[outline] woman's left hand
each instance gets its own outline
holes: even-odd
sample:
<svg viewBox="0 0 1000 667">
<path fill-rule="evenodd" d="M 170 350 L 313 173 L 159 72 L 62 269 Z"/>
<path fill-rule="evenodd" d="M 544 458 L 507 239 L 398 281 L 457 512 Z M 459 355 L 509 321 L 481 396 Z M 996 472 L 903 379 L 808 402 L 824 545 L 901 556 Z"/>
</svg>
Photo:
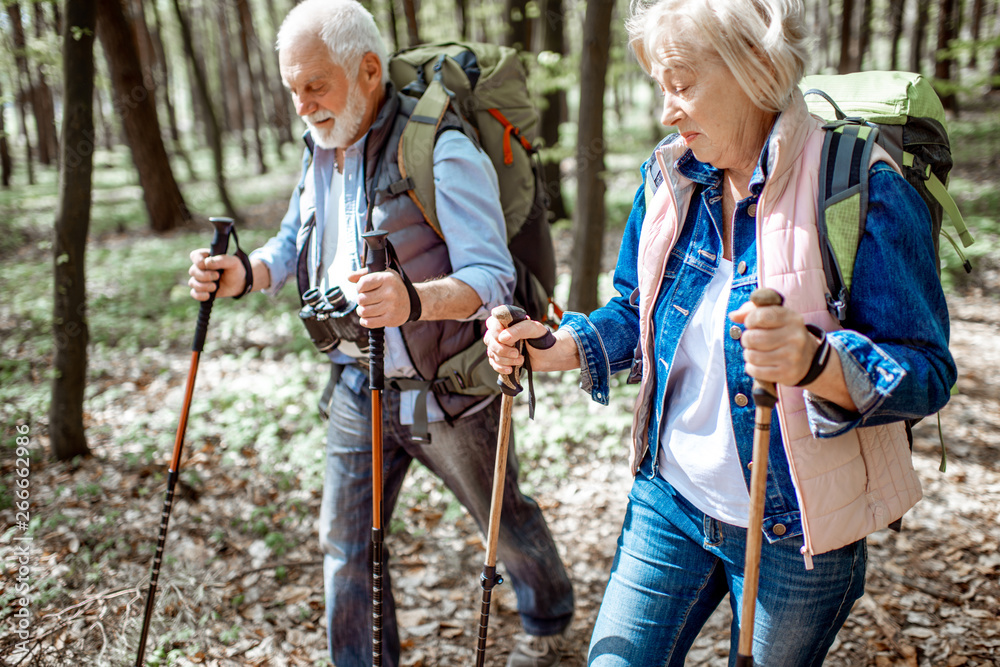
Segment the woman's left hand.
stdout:
<svg viewBox="0 0 1000 667">
<path fill-rule="evenodd" d="M 805 327 L 801 314 L 783 306 L 771 306 L 759 307 L 748 301 L 737 310 L 728 315 L 732 321 L 745 326 L 740 339 L 743 347 L 746 373 L 756 379 L 793 387 L 805 377 L 820 343 Z"/>
</svg>

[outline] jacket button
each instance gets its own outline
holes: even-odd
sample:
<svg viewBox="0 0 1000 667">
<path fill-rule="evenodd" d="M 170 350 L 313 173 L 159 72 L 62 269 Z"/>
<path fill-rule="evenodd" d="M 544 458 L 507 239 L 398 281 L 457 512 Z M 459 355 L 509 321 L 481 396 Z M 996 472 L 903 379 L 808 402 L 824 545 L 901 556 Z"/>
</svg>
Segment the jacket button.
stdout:
<svg viewBox="0 0 1000 667">
<path fill-rule="evenodd" d="M 738 393 L 734 398 L 735 403 L 740 407 L 744 407 L 748 405 L 749 401 L 746 395 L 742 394 L 743 393 Z"/>
<path fill-rule="evenodd" d="M 779 523 L 774 526 L 773 529 L 774 535 L 781 536 L 785 534 L 787 530 L 785 526 Z"/>
<path fill-rule="evenodd" d="M 730 337 L 735 340 L 739 340 L 741 336 L 741 330 L 738 326 L 734 325 L 730 328 L 729 333 Z"/>
<path fill-rule="evenodd" d="M 753 203 L 748 206 L 747 210 L 747 214 L 751 217 L 756 217 L 757 208 L 757 204 Z"/>
<path fill-rule="evenodd" d="M 737 266 L 737 271 L 740 275 L 744 275 L 746 273 L 747 269 L 747 263 L 744 261 L 740 261 Z"/>
</svg>

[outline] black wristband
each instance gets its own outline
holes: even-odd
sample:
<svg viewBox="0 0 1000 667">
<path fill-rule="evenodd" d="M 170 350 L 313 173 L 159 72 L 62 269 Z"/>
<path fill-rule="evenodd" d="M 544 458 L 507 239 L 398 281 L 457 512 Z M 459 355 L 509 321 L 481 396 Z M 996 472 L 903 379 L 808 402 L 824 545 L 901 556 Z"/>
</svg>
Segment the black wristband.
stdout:
<svg viewBox="0 0 1000 667">
<path fill-rule="evenodd" d="M 252 266 L 248 257 L 242 250 L 237 249 L 236 255 L 243 265 L 245 270 L 245 283 L 244 288 L 241 293 L 235 296 L 234 299 L 239 299 L 252 291 L 254 283 Z"/>
<path fill-rule="evenodd" d="M 401 272 L 400 274 L 402 278 L 408 294 L 410 306 L 410 311 L 407 322 L 417 321 L 420 317 L 422 312 L 422 305 L 414 285 L 405 274 Z"/>
<path fill-rule="evenodd" d="M 246 253 L 241 248 L 234 228 L 232 232 L 236 247 L 235 256 L 239 259 L 245 270 L 245 283 L 244 288 L 240 294 L 235 296 L 234 299 L 239 299 L 252 291 L 253 287 L 253 273 L 250 260 Z"/>
<path fill-rule="evenodd" d="M 832 349 L 830 344 L 826 337 L 826 332 L 817 326 L 810 324 L 805 324 L 806 328 L 809 332 L 820 340 L 820 344 L 815 353 L 810 366 L 806 374 L 795 386 L 802 387 L 814 382 L 820 375 L 826 367 L 829 361 Z"/>
</svg>

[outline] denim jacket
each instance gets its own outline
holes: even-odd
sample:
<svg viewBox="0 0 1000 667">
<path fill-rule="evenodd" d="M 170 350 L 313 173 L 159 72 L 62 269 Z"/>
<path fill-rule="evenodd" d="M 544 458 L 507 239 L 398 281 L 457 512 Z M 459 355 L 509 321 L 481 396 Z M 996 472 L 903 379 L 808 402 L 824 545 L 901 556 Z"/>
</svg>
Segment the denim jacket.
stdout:
<svg viewBox="0 0 1000 667">
<path fill-rule="evenodd" d="M 918 194 L 891 167 L 879 162 L 870 168 L 869 211 L 855 266 L 851 313 L 844 329 L 827 334 L 843 365 L 848 388 L 860 411 L 854 414 L 805 392 L 809 428 L 814 438 L 833 438 L 861 426 L 871 426 L 924 417 L 945 405 L 957 373 L 948 349 L 948 314 L 938 277 L 929 214 Z M 656 475 L 660 427 L 666 404 L 667 374 L 690 314 L 697 308 L 722 256 L 722 172 L 684 152 L 669 168 L 694 185 L 693 200 L 669 257 L 652 312 L 653 368 L 643 368 L 653 386 L 649 417 L 644 440 Z M 638 256 L 647 203 L 644 188 L 639 187 L 625 231 L 613 282 L 619 295 L 589 316 L 568 312 L 561 323 L 574 337 L 580 350 L 583 386 L 597 402 L 608 403 L 609 375 L 636 366 L 640 331 Z M 737 204 L 733 230 L 734 275 L 728 310 L 737 309 L 758 285 L 758 260 L 755 218 L 758 200 L 768 178 L 769 154 L 781 117 L 761 155 L 750 185 L 750 196 Z M 777 427 L 772 429 L 769 484 L 765 510 L 765 533 L 770 541 L 804 534 L 799 499 L 782 441 L 782 429 L 775 413 Z M 753 432 L 752 380 L 745 374 L 740 341 L 742 326 L 726 321 L 725 357 L 735 440 L 748 486 Z M 663 181 L 653 158 L 642 165 L 641 174 Z M 634 474 L 642 460 L 641 454 L 633 463 Z M 660 147 L 673 142 L 677 135 L 667 138 Z"/>
</svg>

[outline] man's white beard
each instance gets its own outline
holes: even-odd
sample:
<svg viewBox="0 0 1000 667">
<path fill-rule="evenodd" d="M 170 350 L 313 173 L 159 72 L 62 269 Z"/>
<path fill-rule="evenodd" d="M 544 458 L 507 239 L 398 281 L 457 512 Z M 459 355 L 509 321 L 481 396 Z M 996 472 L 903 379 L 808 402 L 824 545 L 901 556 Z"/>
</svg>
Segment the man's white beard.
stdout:
<svg viewBox="0 0 1000 667">
<path fill-rule="evenodd" d="M 356 80 L 351 83 L 348 93 L 346 105 L 342 112 L 336 116 L 328 111 L 321 110 L 303 117 L 316 144 L 325 149 L 345 148 L 349 146 L 356 135 L 363 121 L 366 110 L 365 99 L 360 93 L 360 86 Z M 333 118 L 332 127 L 319 127 L 315 124 L 328 118 Z"/>
</svg>

